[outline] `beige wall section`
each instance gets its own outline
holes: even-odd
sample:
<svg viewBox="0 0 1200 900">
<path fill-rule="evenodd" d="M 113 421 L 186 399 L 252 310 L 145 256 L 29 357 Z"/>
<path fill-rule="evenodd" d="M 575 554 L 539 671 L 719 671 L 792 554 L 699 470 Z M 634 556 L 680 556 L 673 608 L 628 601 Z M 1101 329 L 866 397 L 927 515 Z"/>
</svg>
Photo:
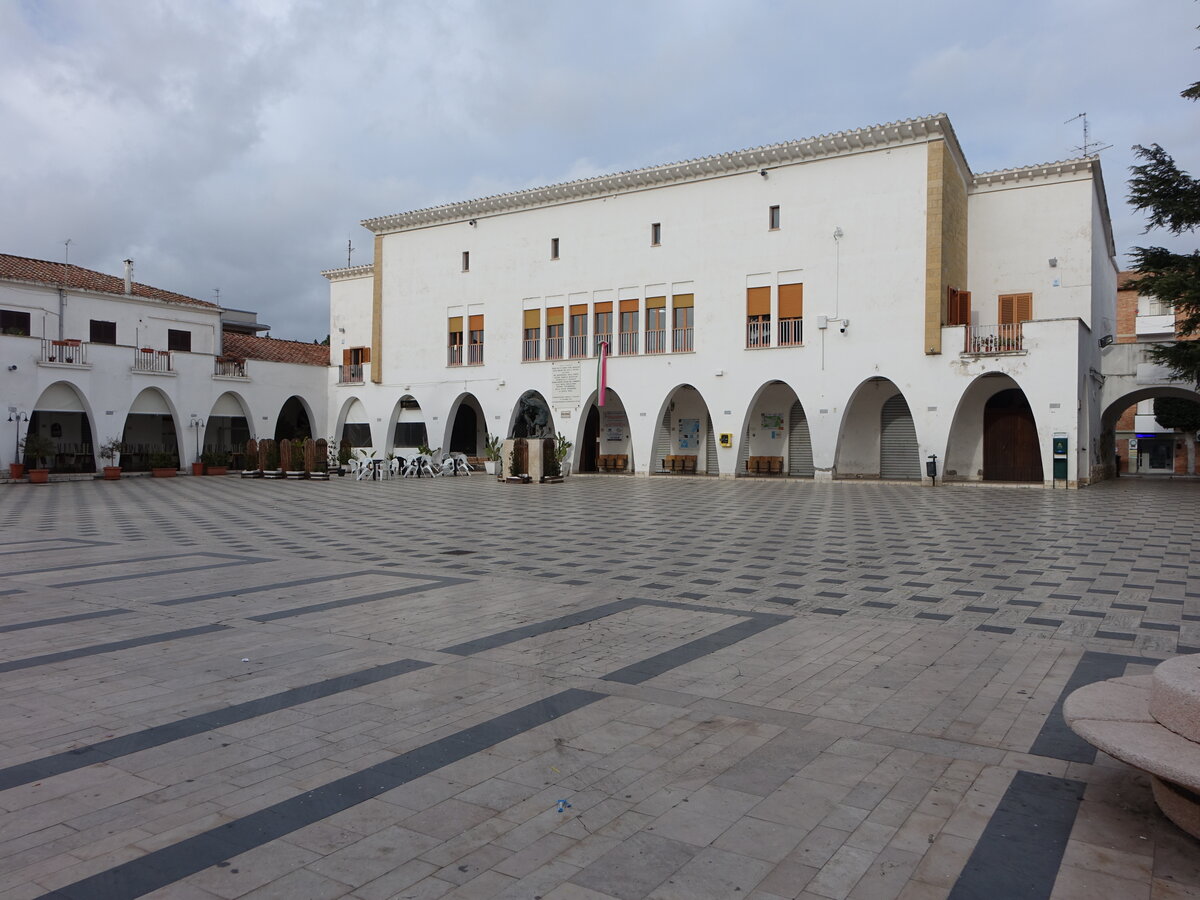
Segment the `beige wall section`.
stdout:
<svg viewBox="0 0 1200 900">
<path fill-rule="evenodd" d="M 383 355 L 382 340 L 383 296 L 382 270 L 383 248 L 383 235 L 376 235 L 374 239 L 374 262 L 371 342 L 371 362 L 370 370 L 372 383 L 382 383 L 382 365 Z"/>
<path fill-rule="evenodd" d="M 928 143 L 927 188 L 926 279 L 924 349 L 927 354 L 941 353 L 941 326 L 946 321 L 947 287 L 967 290 L 967 193 L 964 175 L 944 140 L 935 140 Z"/>
</svg>

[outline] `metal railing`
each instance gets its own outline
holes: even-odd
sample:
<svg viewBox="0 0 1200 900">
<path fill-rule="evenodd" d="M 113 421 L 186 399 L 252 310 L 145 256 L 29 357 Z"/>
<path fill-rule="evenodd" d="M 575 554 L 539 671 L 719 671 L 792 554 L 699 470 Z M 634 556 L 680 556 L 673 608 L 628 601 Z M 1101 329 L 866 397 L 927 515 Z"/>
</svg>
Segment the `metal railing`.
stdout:
<svg viewBox="0 0 1200 900">
<path fill-rule="evenodd" d="M 54 340 L 42 338 L 42 344 L 40 361 L 71 365 L 86 365 L 86 344 L 79 340 Z"/>
<path fill-rule="evenodd" d="M 656 330 L 647 330 L 645 337 L 645 345 L 644 352 L 647 354 L 658 354 L 666 352 L 666 331 L 662 329 Z"/>
<path fill-rule="evenodd" d="M 484 361 L 484 343 L 473 343 L 468 346 L 468 365 L 481 365 Z"/>
<path fill-rule="evenodd" d="M 770 346 L 770 322 L 747 321 L 746 348 L 765 348 Z"/>
<path fill-rule="evenodd" d="M 1007 324 L 970 326 L 965 329 L 965 344 L 964 353 L 986 355 L 1023 351 L 1022 323 Z"/>
<path fill-rule="evenodd" d="M 448 346 L 447 366 L 458 366 L 463 364 L 463 348 L 461 344 Z"/>
<path fill-rule="evenodd" d="M 672 352 L 692 352 L 694 348 L 693 341 L 693 327 L 684 327 L 672 329 Z"/>
<path fill-rule="evenodd" d="M 569 353 L 571 358 L 577 358 L 588 356 L 587 343 L 587 335 L 572 335 L 569 340 Z"/>
<path fill-rule="evenodd" d="M 364 382 L 363 364 L 339 365 L 339 384 L 359 384 Z"/>
<path fill-rule="evenodd" d="M 214 375 L 226 377 L 246 377 L 245 360 L 236 358 L 226 357 L 214 357 Z"/>
<path fill-rule="evenodd" d="M 550 360 L 563 358 L 564 340 L 562 337 L 551 337 L 547 339 L 546 358 Z"/>
<path fill-rule="evenodd" d="M 609 348 L 609 353 L 611 354 L 613 347 L 612 336 L 611 332 L 595 334 L 594 346 L 595 348 L 595 355 L 599 355 L 601 343 L 607 343 Z"/>
<path fill-rule="evenodd" d="M 152 348 L 139 348 L 134 350 L 133 368 L 135 371 L 167 373 L 172 371 L 172 364 L 171 351 L 165 350 L 156 350 Z"/>
<path fill-rule="evenodd" d="M 639 332 L 621 332 L 618 336 L 618 353 L 621 355 L 633 355 L 638 353 L 639 345 Z"/>
<path fill-rule="evenodd" d="M 803 344 L 803 322 L 801 318 L 785 318 L 779 320 L 778 341 L 779 346 L 797 346 Z"/>
<path fill-rule="evenodd" d="M 540 339 L 523 339 L 522 358 L 523 361 L 535 361 L 540 359 Z"/>
</svg>

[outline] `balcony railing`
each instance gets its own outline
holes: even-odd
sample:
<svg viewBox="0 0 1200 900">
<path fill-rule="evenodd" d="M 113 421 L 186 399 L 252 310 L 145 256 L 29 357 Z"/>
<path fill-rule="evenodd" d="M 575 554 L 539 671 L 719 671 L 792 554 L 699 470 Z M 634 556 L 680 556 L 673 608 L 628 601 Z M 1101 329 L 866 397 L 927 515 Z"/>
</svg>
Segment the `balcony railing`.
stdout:
<svg viewBox="0 0 1200 900">
<path fill-rule="evenodd" d="M 797 346 L 803 344 L 803 331 L 802 327 L 803 323 L 801 318 L 787 318 L 779 320 L 779 325 L 778 340 L 779 346 Z"/>
<path fill-rule="evenodd" d="M 595 355 L 599 355 L 601 343 L 607 343 L 609 348 L 609 353 L 611 354 L 613 346 L 612 335 L 609 331 L 605 333 L 597 333 L 595 336 L 594 347 L 595 345 Z"/>
<path fill-rule="evenodd" d="M 965 346 L 964 353 L 970 354 L 991 355 L 1023 351 L 1022 323 L 970 326 L 965 329 Z"/>
<path fill-rule="evenodd" d="M 633 355 L 638 353 L 639 343 L 639 336 L 638 332 L 621 332 L 618 336 L 618 353 L 621 355 Z"/>
<path fill-rule="evenodd" d="M 447 366 L 460 366 L 463 362 L 463 346 L 460 344 L 448 346 Z"/>
<path fill-rule="evenodd" d="M 242 378 L 246 377 L 245 360 L 231 357 L 214 357 L 214 375 L 225 377 L 238 377 Z"/>
<path fill-rule="evenodd" d="M 468 365 L 481 365 L 484 361 L 484 344 L 480 343 L 468 345 Z"/>
<path fill-rule="evenodd" d="M 747 348 L 765 348 L 770 346 L 770 321 L 764 322 L 751 321 L 747 323 L 746 344 Z"/>
<path fill-rule="evenodd" d="M 563 337 L 551 337 L 547 339 L 546 357 L 548 360 L 563 359 L 564 341 Z"/>
<path fill-rule="evenodd" d="M 587 347 L 587 339 L 586 335 L 572 335 L 570 338 L 569 350 L 571 358 L 577 358 L 588 356 Z"/>
<path fill-rule="evenodd" d="M 540 339 L 527 339 L 523 341 L 522 356 L 522 361 L 535 361 L 540 359 Z"/>
<path fill-rule="evenodd" d="M 672 329 L 672 352 L 692 352 L 694 348 L 693 343 L 693 327 L 684 327 Z"/>
<path fill-rule="evenodd" d="M 364 380 L 363 365 L 361 364 L 351 364 L 339 366 L 339 384 L 361 384 Z"/>
<path fill-rule="evenodd" d="M 53 363 L 86 366 L 86 344 L 79 340 L 52 340 L 43 338 L 40 361 Z"/>
<path fill-rule="evenodd" d="M 644 352 L 647 354 L 658 354 L 666 352 L 666 330 L 648 330 L 646 333 L 645 348 Z"/>
<path fill-rule="evenodd" d="M 156 350 L 152 348 L 139 348 L 134 350 L 133 371 L 167 373 L 172 372 L 172 363 L 171 350 Z"/>
</svg>

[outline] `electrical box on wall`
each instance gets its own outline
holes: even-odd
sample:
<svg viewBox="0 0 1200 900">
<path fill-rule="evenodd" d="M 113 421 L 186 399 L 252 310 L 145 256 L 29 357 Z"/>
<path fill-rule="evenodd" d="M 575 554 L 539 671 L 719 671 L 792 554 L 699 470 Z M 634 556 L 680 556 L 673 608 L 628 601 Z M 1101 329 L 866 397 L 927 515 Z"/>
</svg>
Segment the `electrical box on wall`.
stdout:
<svg viewBox="0 0 1200 900">
<path fill-rule="evenodd" d="M 816 325 L 818 329 L 827 329 L 828 325 L 828 317 L 824 315 L 818 315 L 816 318 Z"/>
<path fill-rule="evenodd" d="M 722 448 L 732 448 L 733 444 L 733 433 L 719 433 L 719 443 Z"/>
</svg>

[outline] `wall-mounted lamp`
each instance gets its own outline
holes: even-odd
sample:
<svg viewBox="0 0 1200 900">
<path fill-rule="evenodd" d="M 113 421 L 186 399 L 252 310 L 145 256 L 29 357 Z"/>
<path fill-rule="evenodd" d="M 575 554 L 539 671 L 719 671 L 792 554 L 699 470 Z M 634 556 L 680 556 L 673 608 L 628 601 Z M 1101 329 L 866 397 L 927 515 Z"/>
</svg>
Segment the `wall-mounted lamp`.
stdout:
<svg viewBox="0 0 1200 900">
<path fill-rule="evenodd" d="M 1100 349 L 1103 349 L 1114 343 L 1114 337 L 1111 333 L 1100 338 L 1098 342 Z"/>
<path fill-rule="evenodd" d="M 477 223 L 476 219 L 469 219 L 468 224 L 472 227 L 476 227 Z"/>
<path fill-rule="evenodd" d="M 720 377 L 724 375 L 724 370 L 722 369 L 718 369 L 714 372 L 715 376 Z"/>
<path fill-rule="evenodd" d="M 759 171 L 760 176 L 764 178 L 764 179 L 768 177 L 768 170 L 764 168 Z"/>
<path fill-rule="evenodd" d="M 1049 267 L 1053 268 L 1057 267 L 1058 263 L 1057 258 L 1049 258 L 1048 263 Z"/>
<path fill-rule="evenodd" d="M 12 372 L 13 371 L 17 371 L 18 367 L 16 364 L 10 364 L 8 367 L 8 371 Z"/>
<path fill-rule="evenodd" d="M 844 236 L 844 232 L 840 226 L 835 226 L 833 233 L 833 237 L 835 241 L 839 241 Z"/>
</svg>

